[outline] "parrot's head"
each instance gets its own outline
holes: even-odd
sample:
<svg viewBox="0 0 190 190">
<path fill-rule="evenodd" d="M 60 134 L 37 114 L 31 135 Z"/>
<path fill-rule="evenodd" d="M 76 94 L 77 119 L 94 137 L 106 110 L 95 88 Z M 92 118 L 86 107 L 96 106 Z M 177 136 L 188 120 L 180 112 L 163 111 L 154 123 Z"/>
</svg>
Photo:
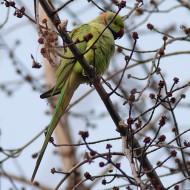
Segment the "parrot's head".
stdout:
<svg viewBox="0 0 190 190">
<path fill-rule="evenodd" d="M 107 12 L 105 12 L 101 14 L 101 17 L 104 24 L 107 25 L 111 22 L 111 23 L 108 28 L 109 28 L 113 35 L 115 40 L 121 38 L 123 36 L 124 32 L 124 23 L 121 16 L 118 15 L 116 16 L 115 17 L 116 13 L 109 11 Z"/>
</svg>

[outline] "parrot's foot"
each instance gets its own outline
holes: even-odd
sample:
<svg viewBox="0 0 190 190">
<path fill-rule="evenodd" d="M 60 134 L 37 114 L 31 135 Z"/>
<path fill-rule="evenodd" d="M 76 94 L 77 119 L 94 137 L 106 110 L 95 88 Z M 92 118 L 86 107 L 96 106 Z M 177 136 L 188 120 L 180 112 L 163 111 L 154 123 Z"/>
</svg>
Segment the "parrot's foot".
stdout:
<svg viewBox="0 0 190 190">
<path fill-rule="evenodd" d="M 82 75 L 82 76 L 90 78 L 88 77 L 93 78 L 96 76 L 95 67 L 94 65 L 88 65 L 94 70 L 93 75 L 88 76 L 84 69 L 83 68 Z"/>
<path fill-rule="evenodd" d="M 82 72 L 82 76 L 87 77 L 88 76 L 84 70 Z"/>
</svg>

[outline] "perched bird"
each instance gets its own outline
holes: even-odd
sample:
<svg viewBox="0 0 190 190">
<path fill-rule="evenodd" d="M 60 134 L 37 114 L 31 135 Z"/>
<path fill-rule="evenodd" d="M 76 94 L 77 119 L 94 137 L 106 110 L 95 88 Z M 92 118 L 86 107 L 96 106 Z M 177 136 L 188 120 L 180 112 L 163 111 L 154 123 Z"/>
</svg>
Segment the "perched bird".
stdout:
<svg viewBox="0 0 190 190">
<path fill-rule="evenodd" d="M 76 42 L 76 45 L 80 52 L 83 53 L 85 58 L 88 62 L 94 69 L 96 74 L 99 76 L 103 75 L 107 71 L 109 64 L 110 60 L 115 50 L 115 44 L 114 40 L 122 37 L 124 33 L 124 24 L 121 16 L 115 14 L 115 13 L 109 11 L 103 13 L 87 24 L 83 24 L 77 27 L 70 32 L 69 35 L 73 42 Z M 50 123 L 47 132 L 44 143 L 38 157 L 34 171 L 32 176 L 31 181 L 33 181 L 38 169 L 47 146 L 49 140 L 60 119 L 67 107 L 75 91 L 81 83 L 88 83 L 89 81 L 88 77 L 85 74 L 83 69 L 78 61 L 74 57 L 74 56 L 68 48 L 67 51 L 62 52 L 64 56 L 70 58 L 70 59 L 63 58 L 56 72 L 56 78 L 57 80 L 55 86 L 50 90 L 40 96 L 41 98 L 45 98 L 50 97 L 54 95 L 60 94 L 59 98 Z M 102 33 L 103 29 L 105 31 Z"/>
</svg>

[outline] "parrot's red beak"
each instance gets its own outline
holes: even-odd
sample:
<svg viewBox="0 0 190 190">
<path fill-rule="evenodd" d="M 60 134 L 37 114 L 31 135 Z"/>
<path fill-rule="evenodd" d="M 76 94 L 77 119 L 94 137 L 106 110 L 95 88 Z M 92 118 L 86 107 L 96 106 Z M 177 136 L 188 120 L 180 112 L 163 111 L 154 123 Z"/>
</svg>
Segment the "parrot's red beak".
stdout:
<svg viewBox="0 0 190 190">
<path fill-rule="evenodd" d="M 114 31 L 109 27 L 108 27 L 112 33 L 114 37 L 114 40 L 119 39 L 124 35 L 124 28 L 122 28 L 118 31 L 120 32 L 116 32 Z"/>
<path fill-rule="evenodd" d="M 124 34 L 124 28 L 121 28 L 118 34 L 118 38 L 120 39 Z"/>
<path fill-rule="evenodd" d="M 117 32 L 117 33 L 112 30 L 109 28 L 111 31 L 114 37 L 114 40 L 119 39 L 124 35 L 124 28 L 122 28 L 118 31 L 120 32 Z"/>
</svg>

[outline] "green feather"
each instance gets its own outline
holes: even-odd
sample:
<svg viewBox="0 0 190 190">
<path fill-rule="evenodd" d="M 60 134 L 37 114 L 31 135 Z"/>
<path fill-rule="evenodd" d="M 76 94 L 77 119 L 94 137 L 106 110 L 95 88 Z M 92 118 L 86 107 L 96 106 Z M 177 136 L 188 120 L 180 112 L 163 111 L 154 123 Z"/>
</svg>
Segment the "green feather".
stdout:
<svg viewBox="0 0 190 190">
<path fill-rule="evenodd" d="M 115 49 L 115 45 L 114 38 L 121 37 L 123 34 L 121 29 L 123 29 L 124 25 L 121 17 L 117 15 L 114 20 L 115 13 L 109 12 L 103 14 L 106 17 L 99 16 L 90 22 L 79 26 L 70 32 L 70 36 L 73 42 L 80 41 L 76 45 L 82 54 L 83 52 L 85 58 L 88 62 L 95 70 L 97 75 L 101 76 L 107 71 L 109 64 L 111 58 L 113 54 Z M 81 83 L 87 83 L 89 82 L 88 78 L 84 74 L 83 69 L 77 60 L 74 59 L 74 56 L 68 48 L 67 51 L 62 53 L 66 57 L 70 57 L 70 59 L 62 59 L 61 63 L 56 72 L 56 79 L 57 77 L 56 85 L 50 90 L 40 96 L 42 98 L 46 98 L 60 93 L 59 98 L 46 134 L 45 140 L 37 160 L 35 168 L 32 176 L 31 181 L 33 181 L 37 172 L 48 143 L 51 136 L 59 121 L 61 117 L 64 113 L 75 91 Z M 90 35 L 88 34 L 92 34 L 92 38 L 88 41 L 84 41 L 84 36 Z M 103 33 L 100 37 L 99 36 L 105 28 L 113 19 L 113 21 L 109 26 Z M 91 48 L 95 41 L 95 48 Z M 98 37 L 100 38 L 97 40 Z"/>
<path fill-rule="evenodd" d="M 50 124 L 48 128 L 45 140 L 39 155 L 37 160 L 35 169 L 33 173 L 32 178 L 31 180 L 33 181 L 39 166 L 42 158 L 46 149 L 48 143 L 50 138 L 60 119 L 67 107 L 75 91 L 78 87 L 80 84 L 80 78 L 77 73 L 72 73 L 64 85 L 61 91 L 58 102 L 54 111 L 54 113 Z"/>
</svg>

